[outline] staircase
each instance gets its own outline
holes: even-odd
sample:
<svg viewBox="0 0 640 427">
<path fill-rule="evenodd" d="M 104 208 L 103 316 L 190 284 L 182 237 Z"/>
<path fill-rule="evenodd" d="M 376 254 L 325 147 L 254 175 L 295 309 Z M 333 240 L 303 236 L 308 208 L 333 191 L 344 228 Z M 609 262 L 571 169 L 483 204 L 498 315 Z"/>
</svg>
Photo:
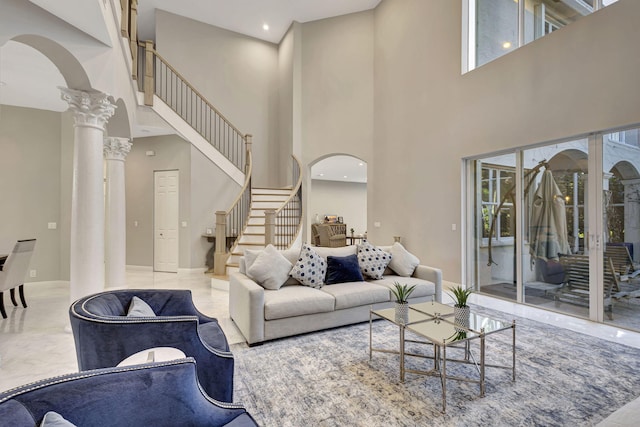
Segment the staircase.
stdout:
<svg viewBox="0 0 640 427">
<path fill-rule="evenodd" d="M 287 200 L 291 194 L 291 189 L 287 188 L 280 189 L 266 188 L 252 188 L 251 193 L 251 206 L 247 224 L 234 245 L 231 249 L 230 257 L 227 261 L 227 274 L 237 270 L 239 266 L 239 258 L 243 256 L 246 249 L 261 249 L 265 247 L 265 210 L 279 210 Z"/>
</svg>

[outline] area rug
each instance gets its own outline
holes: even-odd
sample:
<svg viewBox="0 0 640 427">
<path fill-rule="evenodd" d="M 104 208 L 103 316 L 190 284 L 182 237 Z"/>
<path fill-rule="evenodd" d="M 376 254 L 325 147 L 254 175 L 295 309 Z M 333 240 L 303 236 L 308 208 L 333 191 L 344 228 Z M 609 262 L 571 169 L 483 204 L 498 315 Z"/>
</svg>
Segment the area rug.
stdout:
<svg viewBox="0 0 640 427">
<path fill-rule="evenodd" d="M 472 309 L 505 321 L 517 320 L 517 380 L 512 383 L 510 370 L 487 368 L 486 397 L 480 398 L 477 384 L 449 380 L 447 386 L 447 411 L 442 413 L 440 379 L 409 374 L 403 384 L 399 380 L 399 357 L 393 354 L 375 353 L 371 362 L 368 353 L 369 327 L 367 323 L 277 340 L 250 348 L 243 344 L 233 345 L 236 372 L 234 401 L 242 403 L 262 426 L 296 427 L 307 426 L 585 426 L 594 425 L 640 394 L 640 350 L 529 320 L 477 307 Z M 487 341 L 487 362 L 509 363 L 511 359 L 510 332 L 493 334 Z M 374 346 L 392 348 L 398 344 L 398 328 L 385 321 L 374 321 Z M 471 375 L 470 366 L 448 363 L 447 373 Z M 424 368 L 426 361 L 413 358 L 408 361 L 410 366 Z M 421 346 L 413 351 L 426 351 L 427 346 Z"/>
</svg>

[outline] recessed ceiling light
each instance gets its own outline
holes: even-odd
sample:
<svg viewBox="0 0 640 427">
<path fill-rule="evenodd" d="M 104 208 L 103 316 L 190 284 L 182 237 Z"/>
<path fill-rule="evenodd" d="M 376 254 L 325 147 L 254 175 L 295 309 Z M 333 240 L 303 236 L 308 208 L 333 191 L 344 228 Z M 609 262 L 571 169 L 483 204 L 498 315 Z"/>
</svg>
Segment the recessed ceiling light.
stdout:
<svg viewBox="0 0 640 427">
<path fill-rule="evenodd" d="M 263 29 L 264 31 L 268 31 L 269 29 L 269 25 L 266 23 L 263 24 Z"/>
<path fill-rule="evenodd" d="M 362 166 L 365 164 L 361 162 L 357 165 Z"/>
<path fill-rule="evenodd" d="M 346 175 L 344 175 L 343 178 L 348 178 L 348 176 Z"/>
<path fill-rule="evenodd" d="M 507 49 L 511 48 L 512 45 L 511 42 L 507 41 L 502 44 L 503 49 Z"/>
<path fill-rule="evenodd" d="M 324 173 L 319 173 L 318 175 L 321 177 L 325 176 L 324 175 Z"/>
</svg>

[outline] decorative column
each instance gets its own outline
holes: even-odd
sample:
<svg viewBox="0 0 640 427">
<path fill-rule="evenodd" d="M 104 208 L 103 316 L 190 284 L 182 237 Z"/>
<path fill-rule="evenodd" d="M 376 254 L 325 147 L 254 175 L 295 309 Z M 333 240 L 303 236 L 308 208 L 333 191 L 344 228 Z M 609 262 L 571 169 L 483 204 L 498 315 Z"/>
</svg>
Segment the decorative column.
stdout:
<svg viewBox="0 0 640 427">
<path fill-rule="evenodd" d="M 633 243 L 634 247 L 634 262 L 640 260 L 640 179 L 631 179 L 629 180 L 623 180 L 624 190 L 624 241 Z"/>
<path fill-rule="evenodd" d="M 105 209 L 105 251 L 105 287 L 123 287 L 126 282 L 125 274 L 126 256 L 126 225 L 125 192 L 125 159 L 130 150 L 132 145 L 127 138 L 109 137 L 104 139 L 103 151 L 106 162 Z"/>
<path fill-rule="evenodd" d="M 116 107 L 108 99 L 106 94 L 99 92 L 88 92 L 65 88 L 60 88 L 63 100 L 67 101 L 74 117 L 74 148 L 70 251 L 70 297 L 72 302 L 81 297 L 104 290 L 104 199 L 103 176 L 103 142 L 105 126 L 108 120 L 114 113 Z"/>
</svg>

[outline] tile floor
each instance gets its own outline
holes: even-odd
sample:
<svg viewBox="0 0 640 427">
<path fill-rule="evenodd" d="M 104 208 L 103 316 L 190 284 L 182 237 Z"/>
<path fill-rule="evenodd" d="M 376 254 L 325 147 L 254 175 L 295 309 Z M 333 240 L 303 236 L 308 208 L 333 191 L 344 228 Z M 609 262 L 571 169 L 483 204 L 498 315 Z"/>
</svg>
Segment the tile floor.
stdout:
<svg viewBox="0 0 640 427">
<path fill-rule="evenodd" d="M 27 309 L 13 307 L 7 295 L 5 302 L 8 318 L 0 321 L 0 392 L 13 387 L 45 378 L 77 371 L 73 338 L 69 330 L 68 309 L 70 302 L 67 282 L 38 282 L 25 284 L 25 292 L 28 305 Z M 127 288 L 150 288 L 191 289 L 196 307 L 205 314 L 217 318 L 231 344 L 243 342 L 243 337 L 229 318 L 228 309 L 228 292 L 212 288 L 210 278 L 201 272 L 169 273 L 160 273 L 139 269 L 128 269 L 127 274 Z M 634 347 L 640 349 L 640 334 L 559 314 L 480 295 L 472 294 L 471 302 L 512 314 L 551 324 Z M 640 401 L 634 401 L 622 409 L 623 420 L 629 420 L 630 413 L 635 420 L 640 413 Z M 624 425 L 616 421 L 605 425 L 619 426 Z"/>
</svg>

